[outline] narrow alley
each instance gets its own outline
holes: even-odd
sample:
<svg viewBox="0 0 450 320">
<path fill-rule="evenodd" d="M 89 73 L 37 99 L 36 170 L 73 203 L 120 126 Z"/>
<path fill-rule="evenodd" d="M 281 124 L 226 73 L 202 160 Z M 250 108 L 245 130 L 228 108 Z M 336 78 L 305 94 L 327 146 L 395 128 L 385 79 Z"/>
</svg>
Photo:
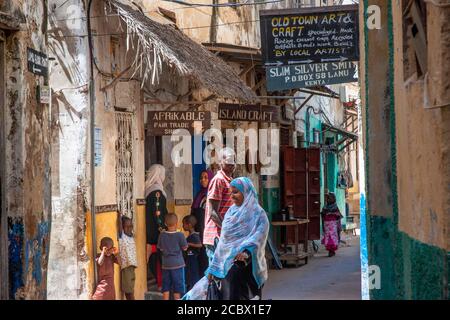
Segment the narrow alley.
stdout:
<svg viewBox="0 0 450 320">
<path fill-rule="evenodd" d="M 321 246 L 318 252 L 313 257 L 309 259 L 308 264 L 300 266 L 299 268 L 291 267 L 285 268 L 281 270 L 270 270 L 268 280 L 263 290 L 263 299 L 284 300 L 361 300 L 361 283 L 359 237 L 347 237 L 342 239 L 347 243 L 342 244 L 337 253 L 336 256 L 329 258 L 325 249 Z"/>
<path fill-rule="evenodd" d="M 450 31 L 450 0 L 0 0 L 0 300 L 263 300 L 269 305 L 284 300 L 425 300 L 448 300 L 450 283 Z"/>
</svg>

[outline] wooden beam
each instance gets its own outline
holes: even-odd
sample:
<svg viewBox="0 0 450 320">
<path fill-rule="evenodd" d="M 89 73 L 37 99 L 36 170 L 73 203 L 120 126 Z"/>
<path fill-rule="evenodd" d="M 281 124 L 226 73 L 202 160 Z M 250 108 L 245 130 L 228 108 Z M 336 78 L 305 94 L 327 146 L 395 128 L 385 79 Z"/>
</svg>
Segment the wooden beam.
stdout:
<svg viewBox="0 0 450 320">
<path fill-rule="evenodd" d="M 415 51 L 422 73 L 425 74 L 427 70 L 427 51 L 426 34 L 422 22 L 421 18 L 421 14 L 419 10 L 415 1 L 413 1 L 410 10 L 411 16 L 413 21 L 413 25 L 409 29 L 411 35 L 413 39 L 413 44 Z"/>
<path fill-rule="evenodd" d="M 239 75 L 240 79 L 242 77 L 245 77 L 249 71 L 250 72 L 253 68 L 254 70 L 255 65 L 253 64 L 249 64 L 251 65 L 247 65 L 249 66 L 243 70 Z"/>
<path fill-rule="evenodd" d="M 298 91 L 305 93 L 313 94 L 326 97 L 339 99 L 339 97 L 337 96 L 333 96 L 329 94 L 321 92 L 311 90 L 303 89 L 299 89 Z"/>
<path fill-rule="evenodd" d="M 305 106 L 308 101 L 312 98 L 314 94 L 310 94 L 310 96 L 302 103 L 300 107 L 296 109 L 294 113 L 294 118 L 296 114 L 301 110 L 303 106 Z"/>
<path fill-rule="evenodd" d="M 357 116 L 358 115 L 357 111 L 356 111 L 349 109 L 344 109 L 345 111 L 345 113 Z"/>
<path fill-rule="evenodd" d="M 262 86 L 266 84 L 266 79 L 265 77 L 261 79 L 256 85 L 251 88 L 253 92 L 254 91 L 255 91 L 262 87 Z"/>
</svg>

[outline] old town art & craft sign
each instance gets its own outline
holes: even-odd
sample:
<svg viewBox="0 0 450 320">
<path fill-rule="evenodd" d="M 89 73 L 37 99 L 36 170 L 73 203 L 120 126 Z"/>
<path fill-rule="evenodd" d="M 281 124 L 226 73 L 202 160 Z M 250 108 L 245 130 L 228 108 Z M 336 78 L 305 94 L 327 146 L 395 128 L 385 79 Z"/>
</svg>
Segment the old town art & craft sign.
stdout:
<svg viewBox="0 0 450 320">
<path fill-rule="evenodd" d="M 196 123 L 201 125 L 202 128 L 209 128 L 211 119 L 210 112 L 204 111 L 148 111 L 147 116 L 147 123 L 146 127 L 148 135 L 154 136 L 171 135 L 175 129 L 187 129 L 192 135 L 194 132 L 194 127 Z"/>
<path fill-rule="evenodd" d="M 312 63 L 338 61 L 355 61 L 359 59 L 358 18 L 358 5 L 345 5 L 341 6 L 275 10 L 260 10 L 260 20 L 263 61 L 265 65 L 275 66 L 304 63 Z"/>
<path fill-rule="evenodd" d="M 239 104 L 219 103 L 219 112 L 218 116 L 219 120 L 242 121 L 263 122 L 280 122 L 280 111 L 278 107 L 274 106 L 262 105 L 258 104 L 254 105 L 244 104 Z"/>
</svg>

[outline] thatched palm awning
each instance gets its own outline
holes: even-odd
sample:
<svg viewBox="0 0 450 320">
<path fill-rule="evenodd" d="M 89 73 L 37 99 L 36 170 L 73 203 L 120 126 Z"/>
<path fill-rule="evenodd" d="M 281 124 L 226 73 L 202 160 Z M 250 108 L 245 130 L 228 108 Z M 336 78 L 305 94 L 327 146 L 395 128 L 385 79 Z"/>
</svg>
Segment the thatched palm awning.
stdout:
<svg viewBox="0 0 450 320">
<path fill-rule="evenodd" d="M 127 43 L 137 40 L 135 67 L 141 72 L 142 82 L 151 79 L 152 83 L 157 82 L 161 71 L 163 62 L 176 69 L 181 76 L 185 76 L 194 81 L 197 86 L 205 88 L 221 97 L 239 100 L 245 102 L 252 102 L 257 98 L 254 93 L 236 74 L 232 68 L 201 45 L 191 39 L 173 25 L 162 25 L 152 20 L 139 11 L 133 9 L 128 5 L 115 0 L 108 0 L 117 11 L 119 16 L 127 24 Z"/>
</svg>

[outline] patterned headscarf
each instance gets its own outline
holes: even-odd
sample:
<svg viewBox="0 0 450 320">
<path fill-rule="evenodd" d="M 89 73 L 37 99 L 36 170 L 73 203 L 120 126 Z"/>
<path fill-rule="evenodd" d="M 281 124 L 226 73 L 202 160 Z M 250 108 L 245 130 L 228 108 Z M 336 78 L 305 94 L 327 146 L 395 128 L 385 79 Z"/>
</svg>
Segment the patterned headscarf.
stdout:
<svg viewBox="0 0 450 320">
<path fill-rule="evenodd" d="M 162 192 L 166 198 L 166 194 L 164 190 L 163 184 L 165 177 L 165 167 L 159 164 L 155 164 L 150 167 L 150 168 L 147 173 L 147 177 L 145 183 L 145 197 L 146 197 L 152 192 L 158 190 Z"/>
<path fill-rule="evenodd" d="M 252 272 L 258 286 L 261 287 L 267 279 L 267 268 L 265 256 L 265 250 L 269 229 L 269 222 L 266 213 L 263 208 L 259 205 L 256 191 L 250 179 L 246 177 L 235 178 L 231 183 L 231 186 L 236 188 L 244 195 L 244 200 L 241 206 L 233 205 L 228 210 L 223 221 L 221 235 L 211 263 L 205 274 L 211 274 L 219 278 L 225 278 L 228 272 L 231 268 L 237 255 L 247 249 L 251 253 L 252 261 Z M 206 298 L 206 293 L 208 285 L 208 280 L 204 276 L 182 299 L 191 300 L 201 300 Z"/>
</svg>

